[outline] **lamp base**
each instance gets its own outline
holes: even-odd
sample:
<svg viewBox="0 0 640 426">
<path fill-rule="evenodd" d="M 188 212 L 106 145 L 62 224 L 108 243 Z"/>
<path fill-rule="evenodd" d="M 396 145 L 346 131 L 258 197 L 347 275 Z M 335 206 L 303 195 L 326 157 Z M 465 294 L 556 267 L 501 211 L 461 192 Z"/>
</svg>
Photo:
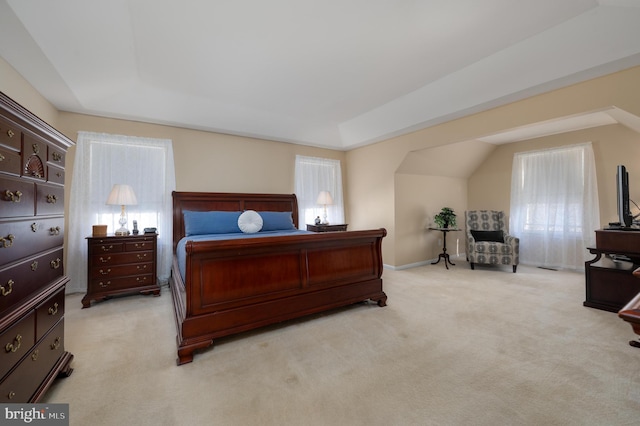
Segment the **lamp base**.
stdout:
<svg viewBox="0 0 640 426">
<path fill-rule="evenodd" d="M 126 236 L 130 235 L 130 231 L 127 229 L 123 227 L 122 227 L 115 231 L 115 235 L 118 236 Z"/>
<path fill-rule="evenodd" d="M 329 220 L 328 222 L 327 216 L 326 205 L 325 207 L 323 216 L 322 225 L 329 225 Z"/>
</svg>

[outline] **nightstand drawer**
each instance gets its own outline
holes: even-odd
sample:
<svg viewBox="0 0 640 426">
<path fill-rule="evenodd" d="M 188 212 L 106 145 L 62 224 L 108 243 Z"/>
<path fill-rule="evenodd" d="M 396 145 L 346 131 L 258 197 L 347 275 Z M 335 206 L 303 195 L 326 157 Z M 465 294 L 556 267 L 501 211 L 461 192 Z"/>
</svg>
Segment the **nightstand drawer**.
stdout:
<svg viewBox="0 0 640 426">
<path fill-rule="evenodd" d="M 90 278 L 103 279 L 127 276 L 132 275 L 148 274 L 153 272 L 153 262 L 149 262 L 145 263 L 136 263 L 121 265 L 108 266 L 92 268 L 90 271 Z"/>
<path fill-rule="evenodd" d="M 121 277 L 109 278 L 92 280 L 90 284 L 93 291 L 105 291 L 127 289 L 134 287 L 150 285 L 154 283 L 154 276 L 149 274 L 150 275 L 144 275 Z"/>
<path fill-rule="evenodd" d="M 155 238 L 144 237 L 138 239 L 135 241 L 126 243 L 125 250 L 128 252 L 151 250 L 154 248 Z"/>
<path fill-rule="evenodd" d="M 111 242 L 107 240 L 97 240 L 92 242 L 89 246 L 89 253 L 94 256 L 98 254 L 111 253 L 118 253 L 123 252 L 124 248 L 124 244 L 121 242 Z"/>
<path fill-rule="evenodd" d="M 116 253 L 115 254 L 99 255 L 95 255 L 91 257 L 91 269 L 102 268 L 106 266 L 127 264 L 132 263 L 149 262 L 154 260 L 154 251 L 148 251 L 146 252 Z"/>
</svg>

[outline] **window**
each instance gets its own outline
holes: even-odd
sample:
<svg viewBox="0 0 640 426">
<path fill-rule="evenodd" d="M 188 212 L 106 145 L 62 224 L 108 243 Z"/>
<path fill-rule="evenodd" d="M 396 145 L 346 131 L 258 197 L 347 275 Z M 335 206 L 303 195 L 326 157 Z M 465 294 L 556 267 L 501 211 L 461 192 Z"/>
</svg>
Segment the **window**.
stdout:
<svg viewBox="0 0 640 426">
<path fill-rule="evenodd" d="M 511 191 L 510 232 L 514 235 L 520 237 L 520 258 L 522 263 L 555 268 L 563 268 L 581 270 L 588 255 L 586 247 L 594 243 L 594 231 L 599 228 L 599 208 L 595 164 L 591 144 L 587 143 L 540 151 L 518 153 L 514 154 Z"/>
<path fill-rule="evenodd" d="M 175 175 L 171 140 L 79 132 L 73 171 L 73 176 L 69 206 L 69 237 L 67 262 L 69 266 L 71 281 L 67 292 L 86 290 L 87 252 L 87 244 L 85 238 L 92 233 L 92 224 L 108 224 L 108 232 L 113 233 L 119 226 L 120 207 L 106 205 L 106 201 L 114 184 L 122 183 L 131 185 L 136 195 L 138 205 L 126 207 L 128 221 L 127 226 L 131 231 L 133 220 L 137 220 L 140 231 L 147 227 L 156 227 L 158 231 L 158 277 L 161 283 L 167 282 L 170 273 L 172 249 L 172 192 L 175 188 Z"/>
<path fill-rule="evenodd" d="M 296 156 L 295 171 L 295 192 L 298 200 L 299 216 L 299 229 L 306 229 L 306 224 L 312 224 L 318 215 L 322 220 L 324 213 L 324 206 L 317 204 L 318 195 L 323 191 L 329 191 L 333 200 L 333 205 L 326 205 L 328 222 L 334 224 L 343 224 L 345 220 L 342 187 L 342 178 L 340 161 L 336 160 L 316 157 Z"/>
</svg>

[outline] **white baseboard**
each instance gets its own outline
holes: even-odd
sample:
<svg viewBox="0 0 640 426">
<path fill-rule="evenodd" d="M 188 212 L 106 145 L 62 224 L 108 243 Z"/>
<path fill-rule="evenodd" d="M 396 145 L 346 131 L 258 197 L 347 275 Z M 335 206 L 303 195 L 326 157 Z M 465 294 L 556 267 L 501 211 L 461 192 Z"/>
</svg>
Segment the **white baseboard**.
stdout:
<svg viewBox="0 0 640 426">
<path fill-rule="evenodd" d="M 414 263 L 397 266 L 390 265 L 386 264 L 382 264 L 384 269 L 397 270 L 402 270 L 409 269 L 426 265 L 433 263 L 431 262 L 436 262 L 439 258 L 430 259 Z M 452 255 L 449 257 L 455 261 L 466 261 L 466 253 L 461 253 L 458 255 Z"/>
<path fill-rule="evenodd" d="M 410 264 L 403 265 L 399 266 L 394 266 L 385 264 L 382 266 L 386 269 L 395 270 L 403 270 L 412 268 L 426 265 L 436 260 L 434 259 L 432 260 L 427 260 Z"/>
</svg>

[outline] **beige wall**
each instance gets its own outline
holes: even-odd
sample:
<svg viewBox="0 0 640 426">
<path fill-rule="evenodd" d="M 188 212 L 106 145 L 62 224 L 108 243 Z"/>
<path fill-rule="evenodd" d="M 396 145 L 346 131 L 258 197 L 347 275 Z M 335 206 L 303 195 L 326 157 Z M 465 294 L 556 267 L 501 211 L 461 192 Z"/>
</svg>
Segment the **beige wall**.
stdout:
<svg viewBox="0 0 640 426">
<path fill-rule="evenodd" d="M 627 167 L 630 177 L 630 198 L 640 203 L 640 134 L 620 124 L 615 124 L 591 129 L 583 130 L 500 146 L 475 172 L 470 178 L 468 204 L 470 209 L 491 208 L 495 207 L 508 213 L 510 202 L 510 179 L 512 168 L 512 161 L 514 153 L 587 142 L 592 143 L 596 165 L 601 224 L 605 225 L 613 221 L 617 221 L 616 198 L 616 165 L 623 164 Z M 639 211 L 633 206 L 632 210 L 636 215 Z"/>
<path fill-rule="evenodd" d="M 403 174 L 397 173 L 395 177 L 395 217 L 396 225 L 395 230 L 396 258 L 402 261 L 401 265 L 410 265 L 422 262 L 426 259 L 437 258 L 442 249 L 443 243 L 443 236 L 441 232 L 427 229 L 436 225 L 432 218 L 444 207 L 451 207 L 457 214 L 457 227 L 463 227 L 463 213 L 466 209 L 467 199 L 467 178 L 462 178 L 439 176 L 428 176 L 412 174 Z M 460 232 L 449 232 L 447 239 L 447 250 L 450 255 L 464 252 L 464 235 Z"/>
<path fill-rule="evenodd" d="M 59 112 L 0 57 L 0 90 L 69 137 L 73 141 L 77 140 L 78 131 L 84 131 L 146 137 L 167 138 L 173 141 L 177 191 L 255 192 L 260 193 L 294 193 L 295 155 L 324 157 L 341 161 L 345 180 L 348 176 L 344 162 L 346 154 L 340 151 L 199 131 L 123 120 L 111 119 L 65 112 Z M 73 146 L 68 152 L 65 197 L 65 209 L 67 213 L 75 151 Z M 344 198 L 348 200 L 348 189 L 344 186 Z M 349 218 L 348 204 L 344 211 Z"/>
<path fill-rule="evenodd" d="M 75 140 L 79 131 L 101 132 L 146 137 L 167 138 L 173 141 L 174 158 L 176 170 L 176 186 L 179 191 L 252 192 L 267 193 L 293 193 L 294 187 L 295 155 L 317 156 L 344 161 L 345 156 L 344 152 L 283 143 L 172 127 L 91 116 L 60 112 L 59 129 Z M 75 152 L 72 148 L 70 157 Z"/>
<path fill-rule="evenodd" d="M 56 108 L 43 98 L 35 88 L 34 88 L 0 56 L 0 90 L 15 101 L 29 110 L 43 120 L 54 127 L 57 127 L 58 112 Z"/>
<path fill-rule="evenodd" d="M 398 267 L 421 261 L 415 253 L 422 249 L 422 261 L 432 259 L 438 251 L 431 241 L 418 236 L 424 234 L 423 223 L 416 214 L 408 221 L 406 212 L 417 212 L 425 202 L 419 192 L 413 197 L 406 196 L 416 185 L 416 180 L 397 176 L 406 157 L 413 152 L 455 143 L 466 143 L 480 137 L 526 125 L 548 120 L 595 111 L 614 106 L 640 117 L 640 97 L 637 90 L 640 79 L 640 66 L 588 81 L 466 117 L 430 127 L 416 132 L 353 150 L 347 153 L 346 162 L 350 175 L 347 185 L 350 195 L 349 203 L 352 222 L 385 227 L 390 231 L 383 248 L 384 263 Z M 611 184 L 617 163 L 627 164 L 632 184 L 636 175 L 638 183 L 631 192 L 640 191 L 640 156 L 638 152 L 639 134 L 621 126 L 608 126 L 499 147 L 490 153 L 484 162 L 475 169 L 463 170 L 469 167 L 468 156 L 477 155 L 473 151 L 459 150 L 460 161 L 453 164 L 468 175 L 468 195 L 466 203 L 457 213 L 460 217 L 466 208 L 493 207 L 509 211 L 511 165 L 513 152 L 586 141 L 594 141 L 601 207 L 601 218 L 604 223 L 616 218 Z M 448 194 L 436 189 L 426 197 L 440 200 L 437 208 L 424 206 L 430 210 L 419 214 L 435 214 L 442 206 L 457 203 L 457 191 Z M 438 174 L 423 170 L 422 187 L 438 188 Z M 428 151 L 437 157 L 430 162 L 451 164 L 451 156 L 434 150 Z M 618 149 L 610 149 L 609 145 L 617 145 Z M 376 215 L 368 217 L 373 210 Z"/>
<path fill-rule="evenodd" d="M 58 111 L 50 104 L 0 57 L 0 90 L 75 141 L 79 131 L 100 132 L 133 136 L 167 138 L 173 141 L 177 191 L 257 192 L 292 193 L 294 188 L 295 155 L 315 156 L 340 160 L 344 168 L 345 153 L 340 151 L 234 136 L 124 120 L 111 119 Z M 68 170 L 72 171 L 75 148 L 71 148 L 68 157 Z M 346 186 L 344 197 L 349 198 Z M 69 187 L 71 173 L 67 175 Z"/>
<path fill-rule="evenodd" d="M 640 117 L 640 98 L 637 94 L 640 66 L 425 129 L 347 152 L 337 151 L 171 127 L 67 113 L 59 113 L 0 58 L 0 89 L 74 140 L 79 130 L 173 139 L 176 165 L 177 189 L 184 191 L 293 192 L 294 156 L 298 154 L 340 159 L 343 163 L 346 214 L 351 229 L 386 228 L 388 235 L 383 244 L 383 263 L 398 267 L 426 261 L 435 257 L 440 250 L 437 233 L 424 230 L 442 206 L 454 207 L 462 224 L 464 210 L 471 208 L 498 208 L 508 211 L 511 164 L 513 152 L 587 141 L 594 143 L 603 224 L 615 219 L 615 164 L 626 164 L 631 176 L 632 198 L 640 201 L 640 159 L 638 134 L 620 125 L 610 126 L 496 147 L 477 142 L 477 148 L 471 149 L 469 143 L 479 137 L 533 123 L 614 106 Z M 448 239 L 450 252 L 462 234 Z M 418 152 L 428 158 L 421 168 Z M 68 156 L 70 171 L 73 161 L 73 148 Z M 453 176 L 442 171 L 442 164 L 446 170 L 456 171 Z M 451 149 L 440 149 L 450 144 L 457 144 Z"/>
<path fill-rule="evenodd" d="M 443 207 L 451 207 L 457 213 L 457 228 L 463 228 L 464 212 L 467 208 L 467 184 L 470 173 L 482 163 L 497 146 L 476 141 L 467 141 L 436 146 L 409 152 L 395 173 L 395 223 L 394 232 L 397 258 L 401 260 L 400 266 L 412 265 L 430 259 L 437 258 L 442 249 L 443 243 L 441 233 L 430 231 L 426 228 L 434 225 L 433 218 Z M 452 232 L 447 235 L 448 252 L 455 254 L 464 252 L 464 233 Z"/>
</svg>

